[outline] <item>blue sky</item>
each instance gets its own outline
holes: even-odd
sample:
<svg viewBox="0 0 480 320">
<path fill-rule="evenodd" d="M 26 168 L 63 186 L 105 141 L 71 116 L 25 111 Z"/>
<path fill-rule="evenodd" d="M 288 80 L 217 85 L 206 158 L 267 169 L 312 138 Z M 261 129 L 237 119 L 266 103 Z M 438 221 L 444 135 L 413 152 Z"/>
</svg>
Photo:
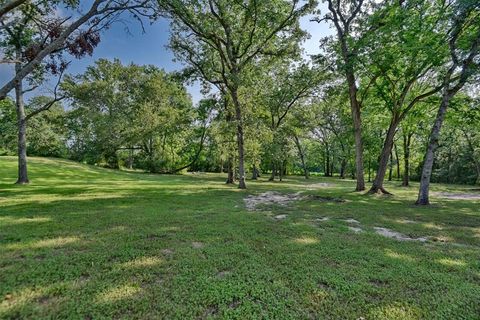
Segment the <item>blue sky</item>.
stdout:
<svg viewBox="0 0 480 320">
<path fill-rule="evenodd" d="M 168 71 L 178 70 L 182 68 L 181 62 L 173 62 L 173 53 L 166 48 L 169 37 L 169 23 L 166 19 L 161 19 L 152 24 L 145 23 L 145 33 L 143 33 L 139 23 L 133 20 L 122 23 L 117 23 L 101 35 L 101 42 L 95 50 L 92 56 L 88 56 L 79 60 L 73 59 L 67 72 L 73 74 L 82 73 L 88 65 L 93 64 L 98 58 L 106 58 L 108 59 L 119 58 L 125 65 L 131 62 L 142 65 L 149 64 L 155 65 Z M 309 21 L 310 17 L 304 17 L 301 21 L 302 28 L 310 33 L 312 37 L 303 44 L 306 55 L 319 53 L 319 41 L 321 37 L 333 33 L 327 25 Z M 8 81 L 13 73 L 13 66 L 9 65 L 0 64 L 0 85 Z M 198 85 L 194 85 L 188 88 L 188 89 L 195 103 L 201 98 Z M 48 87 L 43 89 L 43 93 L 48 93 Z M 126 29 L 128 26 L 128 33 Z"/>
</svg>

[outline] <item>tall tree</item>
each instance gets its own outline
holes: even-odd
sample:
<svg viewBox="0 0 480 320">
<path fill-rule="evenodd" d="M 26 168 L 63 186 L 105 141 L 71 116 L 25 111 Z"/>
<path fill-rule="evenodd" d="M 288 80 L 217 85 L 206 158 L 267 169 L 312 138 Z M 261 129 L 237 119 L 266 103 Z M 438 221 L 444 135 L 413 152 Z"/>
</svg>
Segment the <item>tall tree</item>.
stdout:
<svg viewBox="0 0 480 320">
<path fill-rule="evenodd" d="M 478 60 L 480 53 L 480 5 L 477 1 L 463 0 L 459 0 L 453 4 L 450 19 L 451 27 L 448 36 L 448 45 L 450 53 L 450 61 L 446 64 L 447 69 L 443 76 L 441 101 L 437 113 L 430 135 L 427 149 L 425 154 L 420 183 L 418 197 L 416 203 L 418 205 L 429 205 L 429 189 L 435 152 L 437 148 L 441 129 L 448 108 L 451 100 L 464 86 L 470 78 L 479 71 L 480 65 Z"/>
<path fill-rule="evenodd" d="M 442 46 L 443 42 L 443 18 L 444 7 L 433 5 L 427 1 L 414 1 L 400 4 L 395 0 L 377 12 L 382 25 L 378 30 L 375 37 L 369 37 L 368 63 L 375 80 L 372 87 L 377 97 L 381 101 L 380 106 L 387 109 L 391 115 L 387 131 L 379 158 L 378 170 L 369 193 L 375 193 L 379 192 L 390 193 L 383 188 L 383 183 L 393 148 L 395 135 L 402 120 L 423 100 L 440 91 L 441 87 L 435 83 L 436 68 L 443 62 L 446 53 Z M 397 31 L 402 28 L 402 32 Z"/>
<path fill-rule="evenodd" d="M 321 19 L 315 19 L 319 22 L 323 20 L 331 21 L 336 29 L 337 35 L 337 42 L 340 49 L 340 53 L 342 62 L 341 67 L 347 83 L 350 101 L 350 105 L 354 131 L 355 143 L 356 187 L 356 191 L 365 191 L 363 152 L 361 110 L 362 102 L 358 94 L 356 70 L 360 38 L 353 29 L 359 18 L 364 5 L 363 0 L 327 0 L 328 8 L 329 12 Z"/>
<path fill-rule="evenodd" d="M 248 69 L 254 67 L 255 60 L 265 55 L 281 55 L 297 49 L 299 40 L 303 38 L 305 34 L 299 27 L 299 18 L 312 8 L 313 1 L 300 6 L 298 0 L 292 2 L 279 0 L 258 1 L 205 0 L 196 1 L 188 0 L 176 0 L 174 1 L 159 1 L 161 6 L 173 20 L 172 27 L 171 46 L 178 58 L 189 63 L 199 77 L 219 87 L 223 86 L 228 93 L 234 107 L 234 116 L 236 128 L 239 174 L 239 188 L 246 188 L 245 177 L 244 130 L 243 107 L 239 95 L 239 90 L 243 86 Z"/>
</svg>

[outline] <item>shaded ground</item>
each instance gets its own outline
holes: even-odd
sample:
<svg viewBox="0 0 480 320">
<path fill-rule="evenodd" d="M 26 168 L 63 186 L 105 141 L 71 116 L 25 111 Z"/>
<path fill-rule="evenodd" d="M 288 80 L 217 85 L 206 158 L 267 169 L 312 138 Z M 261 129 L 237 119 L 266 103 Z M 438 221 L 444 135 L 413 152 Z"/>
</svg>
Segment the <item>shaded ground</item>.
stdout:
<svg viewBox="0 0 480 320">
<path fill-rule="evenodd" d="M 15 158 L 3 157 L 0 161 L 0 319 L 45 319 L 50 318 L 93 319 L 111 318 L 130 319 L 262 319 L 480 319 L 480 201 L 447 199 L 432 196 L 433 206 L 426 208 L 414 207 L 416 188 L 400 188 L 397 181 L 388 185 L 394 197 L 365 196 L 354 192 L 354 181 L 332 179 L 290 177 L 284 182 L 251 181 L 246 192 L 224 184 L 224 176 L 207 174 L 182 176 L 167 176 L 116 172 L 59 160 L 31 159 L 30 164 L 32 185 L 15 187 Z M 280 195 L 301 193 L 302 198 L 285 204 L 263 203 L 260 210 L 248 211 L 243 199 L 272 191 Z M 427 237 L 427 241 L 401 241 L 378 234 L 375 228 L 385 228 L 413 239 Z M 463 193 L 464 187 L 433 185 L 434 192 Z M 318 199 L 345 199 L 341 202 Z M 283 219 L 272 219 L 283 214 Z"/>
</svg>

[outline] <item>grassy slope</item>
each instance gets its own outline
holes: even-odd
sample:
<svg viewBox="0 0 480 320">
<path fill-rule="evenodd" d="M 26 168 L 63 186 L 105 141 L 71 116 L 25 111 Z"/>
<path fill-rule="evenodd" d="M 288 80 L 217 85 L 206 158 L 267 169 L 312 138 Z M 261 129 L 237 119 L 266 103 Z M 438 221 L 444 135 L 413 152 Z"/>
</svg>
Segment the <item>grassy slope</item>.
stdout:
<svg viewBox="0 0 480 320">
<path fill-rule="evenodd" d="M 315 178 L 307 182 L 299 178 L 289 178 L 285 183 L 250 182 L 247 192 L 223 184 L 223 175 L 160 176 L 110 171 L 66 161 L 37 158 L 30 159 L 30 177 L 33 182 L 30 186 L 14 186 L 16 167 L 15 158 L 1 157 L 0 165 L 0 318 L 61 318 L 84 319 L 117 318 L 173 318 L 304 319 L 473 319 L 480 319 L 480 205 L 478 201 L 439 200 L 430 209 L 412 206 L 416 189 L 401 189 L 396 182 L 389 185 L 395 197 L 369 197 L 352 192 L 353 182 L 334 179 Z M 242 199 L 247 195 L 268 191 L 294 192 L 302 190 L 306 193 L 344 197 L 348 202 L 337 203 L 303 200 L 286 207 L 272 207 L 262 212 L 246 212 Z M 373 226 L 384 226 L 412 236 L 433 236 L 447 242 L 401 242 L 374 234 Z M 349 231 L 343 219 L 358 219 L 365 232 L 358 234 Z M 334 182 L 334 187 L 308 190 L 305 183 Z M 288 214 L 287 219 L 278 222 L 271 218 L 276 214 Z M 329 222 L 314 222 L 315 218 L 329 216 Z M 404 223 L 402 219 L 416 220 L 417 224 Z M 196 248 L 191 242 L 201 242 L 201 248 Z M 453 191 L 463 188 L 448 186 Z M 448 188 L 437 185 L 436 190 Z"/>
</svg>

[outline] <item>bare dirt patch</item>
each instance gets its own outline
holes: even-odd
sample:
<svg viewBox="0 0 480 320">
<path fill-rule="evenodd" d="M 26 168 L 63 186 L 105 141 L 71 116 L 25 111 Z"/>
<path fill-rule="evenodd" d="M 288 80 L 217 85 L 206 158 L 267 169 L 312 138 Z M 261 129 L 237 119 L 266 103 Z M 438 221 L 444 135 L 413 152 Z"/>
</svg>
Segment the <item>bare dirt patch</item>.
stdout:
<svg viewBox="0 0 480 320">
<path fill-rule="evenodd" d="M 358 233 L 364 232 L 363 231 L 363 229 L 356 227 L 349 226 L 348 229 L 353 232 Z"/>
<path fill-rule="evenodd" d="M 441 192 L 433 194 L 441 198 L 451 199 L 456 200 L 480 200 L 480 193 L 456 193 L 442 192 Z"/>
<path fill-rule="evenodd" d="M 164 255 L 169 256 L 173 254 L 175 252 L 171 249 L 167 248 L 166 249 L 162 249 L 161 252 Z"/>
<path fill-rule="evenodd" d="M 304 197 L 300 193 L 288 194 L 283 194 L 273 191 L 269 191 L 256 195 L 250 195 L 244 198 L 245 205 L 248 211 L 256 211 L 258 206 L 267 205 L 278 205 L 285 206 L 294 201 L 300 200 Z"/>
<path fill-rule="evenodd" d="M 199 249 L 204 247 L 204 244 L 202 242 L 198 242 L 194 241 L 193 243 L 192 241 L 192 247 L 196 249 Z"/>
<path fill-rule="evenodd" d="M 398 232 L 391 230 L 387 228 L 379 227 L 374 227 L 374 231 L 375 230 L 377 234 L 400 241 L 415 241 L 426 242 L 428 238 L 424 237 L 414 238 L 410 237 Z"/>
<path fill-rule="evenodd" d="M 352 218 L 347 219 L 343 220 L 344 221 L 351 224 L 360 224 L 360 223 L 359 221 Z"/>
</svg>

